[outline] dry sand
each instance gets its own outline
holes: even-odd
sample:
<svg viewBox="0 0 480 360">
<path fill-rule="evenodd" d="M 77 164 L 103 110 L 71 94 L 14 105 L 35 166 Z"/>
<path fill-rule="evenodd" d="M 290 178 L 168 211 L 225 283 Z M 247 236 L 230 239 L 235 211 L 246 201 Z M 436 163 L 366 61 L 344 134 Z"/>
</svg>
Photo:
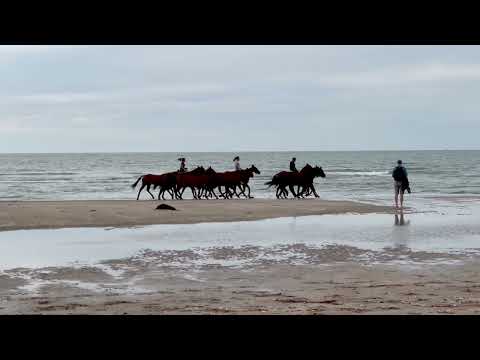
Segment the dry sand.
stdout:
<svg viewBox="0 0 480 360">
<path fill-rule="evenodd" d="M 190 223 L 240 221 L 282 217 L 329 214 L 350 213 L 380 213 L 393 212 L 390 207 L 372 205 L 346 201 L 330 201 L 314 199 L 296 200 L 248 199 L 244 200 L 194 200 L 172 201 L 141 201 L 119 200 L 79 201 L 8 201 L 0 202 L 0 231 L 23 229 L 58 228 L 73 227 L 118 227 L 157 224 L 186 224 Z M 178 211 L 164 210 L 155 210 L 156 206 L 163 203 L 174 206 Z"/>
</svg>

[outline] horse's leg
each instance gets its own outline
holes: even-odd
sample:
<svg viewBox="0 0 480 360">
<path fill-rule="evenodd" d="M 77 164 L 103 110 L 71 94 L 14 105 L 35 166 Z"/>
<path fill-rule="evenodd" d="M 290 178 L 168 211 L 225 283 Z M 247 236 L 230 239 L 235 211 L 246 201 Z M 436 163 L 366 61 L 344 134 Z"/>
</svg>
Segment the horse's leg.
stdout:
<svg viewBox="0 0 480 360">
<path fill-rule="evenodd" d="M 242 188 L 242 190 L 241 194 L 243 194 L 245 198 L 247 198 L 248 200 L 249 196 L 244 192 L 247 190 L 247 186 L 249 185 L 246 184 L 242 184 L 241 186 Z"/>
<path fill-rule="evenodd" d="M 171 190 L 167 188 L 162 188 L 162 199 L 165 200 L 166 200 L 165 197 L 165 191 L 167 191 L 172 197 L 173 200 L 173 195 L 171 194 Z"/>
<path fill-rule="evenodd" d="M 311 184 L 310 187 L 312 191 L 313 192 L 315 197 L 318 198 L 319 196 L 317 193 L 313 184 Z"/>
<path fill-rule="evenodd" d="M 237 185 L 235 185 L 233 186 L 233 190 L 234 194 L 238 197 L 236 198 L 240 198 L 240 197 L 236 190 L 237 187 Z M 238 185 L 239 188 L 241 186 L 239 185 Z"/>
<path fill-rule="evenodd" d="M 246 199 L 247 198 L 247 194 L 246 196 L 245 191 L 246 189 L 244 184 L 239 184 L 238 187 L 240 190 L 240 191 L 239 195 L 243 195 Z"/>
<path fill-rule="evenodd" d="M 312 193 L 312 190 L 310 185 L 308 188 L 307 186 L 307 193 L 309 197 Z M 316 191 L 314 191 L 313 193 L 315 196 Z"/>
<path fill-rule="evenodd" d="M 161 187 L 160 186 L 158 195 L 158 199 L 159 201 L 162 194 L 163 188 Z"/>
<path fill-rule="evenodd" d="M 303 185 L 301 188 L 301 192 L 300 189 L 300 185 L 298 185 L 297 188 L 297 197 L 300 198 L 304 198 L 305 188 Z"/>
<path fill-rule="evenodd" d="M 144 184 L 142 180 L 142 185 L 139 190 L 137 197 L 137 200 L 139 200 L 139 197 L 141 192 L 146 185 L 145 182 Z"/>
<path fill-rule="evenodd" d="M 153 200 L 155 199 L 154 195 L 150 192 L 150 184 L 148 184 L 147 187 L 147 191 L 151 196 Z"/>
<path fill-rule="evenodd" d="M 197 199 L 196 193 L 194 187 L 190 186 L 189 187 L 193 195 L 193 198 L 196 199 Z"/>
<path fill-rule="evenodd" d="M 186 189 L 186 187 L 183 187 L 179 193 L 180 197 L 180 199 L 184 200 L 183 199 L 183 194 Z"/>
<path fill-rule="evenodd" d="M 228 191 L 228 186 L 226 185 L 222 186 L 225 188 L 225 191 L 222 193 L 221 189 L 220 191 L 220 195 L 221 193 L 223 195 L 224 199 L 228 199 L 230 197 Z"/>
<path fill-rule="evenodd" d="M 253 198 L 253 196 L 251 196 L 251 190 L 248 184 L 245 184 L 245 186 L 248 190 L 248 194 L 247 198 Z"/>
<path fill-rule="evenodd" d="M 295 193 L 294 187 L 293 189 L 293 185 L 289 185 L 289 188 L 291 192 L 295 199 L 296 198 L 299 196 Z"/>
<path fill-rule="evenodd" d="M 227 186 L 226 189 L 226 191 L 227 197 L 231 199 L 232 197 L 233 199 L 233 194 L 231 186 Z"/>
<path fill-rule="evenodd" d="M 215 192 L 214 189 L 214 187 L 210 187 L 209 190 L 209 198 L 211 198 L 215 197 L 215 199 L 218 199 L 218 197 Z"/>
<path fill-rule="evenodd" d="M 184 192 L 185 188 L 180 188 L 178 185 L 175 190 L 177 199 L 182 200 L 183 200 L 182 194 L 183 196 L 183 190 Z"/>
<path fill-rule="evenodd" d="M 223 186 L 225 187 L 225 190 L 222 194 L 221 187 L 219 187 L 220 191 L 219 189 L 221 195 L 224 199 L 228 199 L 227 186 Z"/>
<path fill-rule="evenodd" d="M 280 193 L 281 188 L 279 187 L 277 187 L 276 194 L 277 199 L 280 199 L 279 195 Z"/>
<path fill-rule="evenodd" d="M 246 197 L 246 195 L 245 195 L 243 190 L 242 189 L 242 184 L 238 184 L 233 187 L 236 194 L 239 199 L 242 194 Z M 236 189 L 237 191 L 237 186 L 240 192 L 237 195 Z"/>
</svg>

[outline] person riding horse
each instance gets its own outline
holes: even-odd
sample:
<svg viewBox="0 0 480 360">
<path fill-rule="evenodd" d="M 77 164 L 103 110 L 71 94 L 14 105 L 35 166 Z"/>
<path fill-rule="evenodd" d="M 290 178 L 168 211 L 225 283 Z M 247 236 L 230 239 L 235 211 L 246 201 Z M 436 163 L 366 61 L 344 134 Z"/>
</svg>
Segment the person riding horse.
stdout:
<svg viewBox="0 0 480 360">
<path fill-rule="evenodd" d="M 240 160 L 239 156 L 237 156 L 233 159 L 235 171 L 237 171 L 241 170 L 240 164 Z"/>
<path fill-rule="evenodd" d="M 182 173 L 187 171 L 186 165 L 185 163 L 186 159 L 184 158 L 181 158 L 177 159 L 181 162 L 180 165 L 179 173 L 180 172 Z"/>
<path fill-rule="evenodd" d="M 294 172 L 298 172 L 298 171 L 295 164 L 296 160 L 296 159 L 294 156 L 291 161 L 289 166 L 290 170 L 290 171 Z"/>
</svg>

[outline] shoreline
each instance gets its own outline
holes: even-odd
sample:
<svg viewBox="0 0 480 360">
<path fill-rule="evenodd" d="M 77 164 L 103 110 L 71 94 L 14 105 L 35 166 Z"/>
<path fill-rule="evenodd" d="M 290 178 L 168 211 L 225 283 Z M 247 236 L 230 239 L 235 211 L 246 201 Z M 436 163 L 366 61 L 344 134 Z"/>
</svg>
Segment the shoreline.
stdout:
<svg viewBox="0 0 480 360">
<path fill-rule="evenodd" d="M 164 224 L 189 224 L 211 222 L 226 222 L 247 221 L 299 216 L 354 213 L 359 214 L 379 213 L 388 214 L 395 212 L 392 207 L 369 204 L 351 201 L 341 201 L 310 199 L 298 200 L 253 199 L 236 199 L 232 200 L 130 200 L 76 200 L 54 201 L 0 201 L 0 231 L 89 227 L 125 227 Z M 176 207 L 177 211 L 165 210 L 155 210 L 156 206 L 163 203 Z"/>
</svg>

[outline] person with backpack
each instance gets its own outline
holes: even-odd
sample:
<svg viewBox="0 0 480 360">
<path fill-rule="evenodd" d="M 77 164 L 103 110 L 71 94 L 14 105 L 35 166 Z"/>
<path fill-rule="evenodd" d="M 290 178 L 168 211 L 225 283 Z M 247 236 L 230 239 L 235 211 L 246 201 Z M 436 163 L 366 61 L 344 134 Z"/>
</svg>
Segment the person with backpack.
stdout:
<svg viewBox="0 0 480 360">
<path fill-rule="evenodd" d="M 393 169 L 392 174 L 394 181 L 395 201 L 395 205 L 398 209 L 398 199 L 400 196 L 400 208 L 403 208 L 403 201 L 404 197 L 403 196 L 406 189 L 410 193 L 410 189 L 408 177 L 408 173 L 406 169 L 403 165 L 402 160 L 397 160 L 397 166 Z"/>
</svg>

